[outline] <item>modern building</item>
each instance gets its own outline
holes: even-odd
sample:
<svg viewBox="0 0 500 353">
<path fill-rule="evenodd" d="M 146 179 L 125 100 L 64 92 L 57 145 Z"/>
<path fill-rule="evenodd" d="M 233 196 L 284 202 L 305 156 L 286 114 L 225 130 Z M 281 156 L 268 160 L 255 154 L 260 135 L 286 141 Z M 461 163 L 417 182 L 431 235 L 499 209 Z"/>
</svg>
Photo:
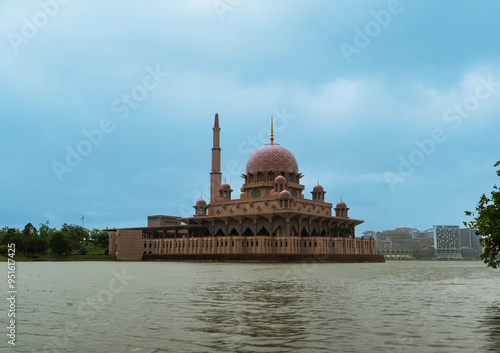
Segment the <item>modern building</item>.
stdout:
<svg viewBox="0 0 500 353">
<path fill-rule="evenodd" d="M 366 231 L 361 234 L 363 234 L 362 238 L 365 239 L 375 239 L 376 235 L 376 232 L 374 231 L 368 230 L 370 231 Z"/>
<path fill-rule="evenodd" d="M 483 251 L 483 249 L 479 241 L 480 237 L 476 234 L 474 229 L 465 228 L 460 230 L 460 237 L 462 257 L 465 258 L 470 258 L 479 259 L 479 258 Z"/>
<path fill-rule="evenodd" d="M 434 235 L 434 250 L 436 258 L 461 258 L 461 243 L 460 230 L 459 226 L 447 225 L 433 225 Z"/>
<path fill-rule="evenodd" d="M 432 228 L 422 232 L 415 229 L 412 233 L 413 245 L 413 250 L 416 251 L 425 251 L 432 250 L 434 247 L 434 232 L 433 228 Z"/>
<path fill-rule="evenodd" d="M 376 243 L 378 254 L 383 255 L 387 258 L 412 258 L 413 251 L 412 244 L 412 228 L 397 228 L 394 230 L 388 230 L 381 232 L 376 232 Z"/>
<path fill-rule="evenodd" d="M 190 260 L 213 261 L 307 261 L 330 262 L 384 262 L 384 257 L 377 255 L 375 240 L 355 238 L 355 227 L 364 221 L 350 218 L 350 210 L 342 200 L 334 206 L 325 199 L 326 191 L 319 183 L 310 190 L 311 198 L 306 197 L 305 186 L 301 184 L 302 175 L 294 155 L 287 149 L 274 142 L 272 123 L 270 142 L 255 151 L 248 160 L 238 197 L 230 185 L 222 182 L 219 117 L 216 113 L 213 131 L 212 168 L 210 175 L 210 201 L 198 200 L 194 206 L 194 216 L 186 218 L 159 215 L 148 217 L 148 227 L 107 230 L 110 234 L 110 253 L 115 254 L 119 260 L 162 260 L 171 261 Z"/>
</svg>

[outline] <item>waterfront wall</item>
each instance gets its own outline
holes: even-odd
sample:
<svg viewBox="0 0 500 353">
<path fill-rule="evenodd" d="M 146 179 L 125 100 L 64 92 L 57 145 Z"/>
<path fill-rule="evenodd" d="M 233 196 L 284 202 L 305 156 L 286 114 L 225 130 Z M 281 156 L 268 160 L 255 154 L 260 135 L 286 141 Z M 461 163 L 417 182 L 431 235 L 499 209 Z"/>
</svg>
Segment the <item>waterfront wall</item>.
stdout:
<svg viewBox="0 0 500 353">
<path fill-rule="evenodd" d="M 116 231 L 116 243 L 115 247 L 116 251 L 114 255 L 116 255 L 118 260 L 127 261 L 138 261 L 142 260 L 144 249 L 142 234 L 142 230 L 121 229 Z M 112 248 L 110 246 L 110 254 Z"/>
<path fill-rule="evenodd" d="M 222 261 L 260 261 L 265 257 L 271 258 L 275 256 L 276 261 L 302 261 L 309 256 L 324 256 L 325 261 L 342 262 L 356 262 L 366 260 L 366 256 L 371 256 L 373 261 L 378 263 L 383 256 L 377 255 L 375 241 L 370 239 L 364 239 L 329 237 L 302 237 L 238 236 L 208 237 L 176 238 L 160 238 L 154 239 L 144 238 L 140 230 L 118 230 L 116 234 L 116 255 L 119 260 L 134 261 L 143 260 L 175 260 L 181 261 L 189 258 L 204 261 L 211 259 L 218 259 Z M 109 249 L 113 249 L 111 243 Z M 293 256 L 298 256 L 295 260 Z"/>
</svg>

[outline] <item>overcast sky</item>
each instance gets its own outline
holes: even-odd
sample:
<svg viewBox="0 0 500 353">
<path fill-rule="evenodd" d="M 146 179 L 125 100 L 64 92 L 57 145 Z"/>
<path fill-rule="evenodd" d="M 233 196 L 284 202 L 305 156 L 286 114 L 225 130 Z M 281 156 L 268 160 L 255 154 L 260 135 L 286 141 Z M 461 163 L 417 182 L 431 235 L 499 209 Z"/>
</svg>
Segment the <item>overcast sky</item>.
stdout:
<svg viewBox="0 0 500 353">
<path fill-rule="evenodd" d="M 307 198 L 318 179 L 327 192 L 326 201 L 335 204 L 342 198 L 350 208 L 350 217 L 365 220 L 356 232 L 409 227 L 425 230 L 435 224 L 462 225 L 465 210 L 473 210 L 481 194 L 490 192 L 498 181 L 493 164 L 500 159 L 500 63 L 499 22 L 500 4 L 496 1 L 353 1 L 185 0 L 174 1 L 14 0 L 0 2 L 0 115 L 1 119 L 0 196 L 0 226 L 23 227 L 26 223 L 79 224 L 84 214 L 86 228 L 146 226 L 148 215 L 192 216 L 192 206 L 202 193 L 207 200 L 214 113 L 220 116 L 223 177 L 238 194 L 248 156 L 267 141 L 270 116 L 276 119 L 275 141 L 290 150 L 297 159 Z"/>
</svg>

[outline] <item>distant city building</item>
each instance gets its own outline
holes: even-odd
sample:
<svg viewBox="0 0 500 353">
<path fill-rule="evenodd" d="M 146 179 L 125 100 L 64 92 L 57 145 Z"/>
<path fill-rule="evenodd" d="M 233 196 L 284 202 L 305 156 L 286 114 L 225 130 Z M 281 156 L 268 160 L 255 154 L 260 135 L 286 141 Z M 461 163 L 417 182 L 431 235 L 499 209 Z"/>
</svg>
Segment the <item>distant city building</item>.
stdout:
<svg viewBox="0 0 500 353">
<path fill-rule="evenodd" d="M 388 258 L 412 258 L 413 249 L 412 246 L 412 228 L 397 228 L 394 230 L 389 230 L 381 232 L 376 232 L 376 241 L 378 254 L 383 255 Z"/>
<path fill-rule="evenodd" d="M 436 258 L 462 258 L 461 247 L 461 243 L 460 230 L 459 226 L 438 225 L 433 226 L 434 238 L 434 250 Z"/>
<path fill-rule="evenodd" d="M 474 233 L 477 232 L 473 229 L 465 228 L 460 230 L 460 237 L 462 257 L 465 258 L 474 258 L 478 259 L 483 251 L 483 249 L 479 241 L 480 237 Z"/>
<path fill-rule="evenodd" d="M 373 231 L 369 230 L 371 231 L 366 231 L 362 233 L 363 235 L 363 239 L 375 239 L 376 234 L 375 231 Z"/>
<path fill-rule="evenodd" d="M 432 250 L 434 247 L 434 232 L 432 228 L 422 232 L 417 230 L 413 230 L 412 236 L 413 240 L 413 250 L 416 251 L 420 250 L 423 251 Z"/>
</svg>

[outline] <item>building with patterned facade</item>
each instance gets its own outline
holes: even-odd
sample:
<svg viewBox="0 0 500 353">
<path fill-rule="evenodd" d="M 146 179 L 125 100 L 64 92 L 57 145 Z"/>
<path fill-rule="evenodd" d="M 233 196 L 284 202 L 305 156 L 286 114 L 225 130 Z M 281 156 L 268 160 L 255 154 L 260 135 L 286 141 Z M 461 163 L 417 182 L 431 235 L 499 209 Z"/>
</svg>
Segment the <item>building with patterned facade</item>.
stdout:
<svg viewBox="0 0 500 353">
<path fill-rule="evenodd" d="M 436 258 L 461 258 L 461 245 L 460 230 L 459 226 L 447 225 L 433 225 L 434 233 L 434 250 Z"/>
<path fill-rule="evenodd" d="M 213 131 L 212 168 L 210 175 L 210 201 L 198 200 L 194 206 L 194 216 L 186 218 L 167 216 L 148 216 L 148 227 L 107 230 L 110 234 L 110 253 L 115 254 L 119 260 L 159 260 L 174 261 L 187 260 L 210 261 L 281 261 L 285 262 L 304 261 L 333 262 L 384 262 L 383 256 L 377 255 L 375 239 L 355 239 L 355 227 L 363 222 L 349 217 L 349 207 L 341 200 L 334 206 L 325 200 L 326 191 L 319 183 L 310 190 L 311 198 L 306 197 L 305 186 L 301 184 L 302 175 L 295 157 L 289 150 L 274 142 L 272 123 L 270 142 L 255 151 L 248 160 L 243 178 L 243 183 L 237 198 L 231 185 L 222 182 L 219 117 L 216 113 Z"/>
</svg>

